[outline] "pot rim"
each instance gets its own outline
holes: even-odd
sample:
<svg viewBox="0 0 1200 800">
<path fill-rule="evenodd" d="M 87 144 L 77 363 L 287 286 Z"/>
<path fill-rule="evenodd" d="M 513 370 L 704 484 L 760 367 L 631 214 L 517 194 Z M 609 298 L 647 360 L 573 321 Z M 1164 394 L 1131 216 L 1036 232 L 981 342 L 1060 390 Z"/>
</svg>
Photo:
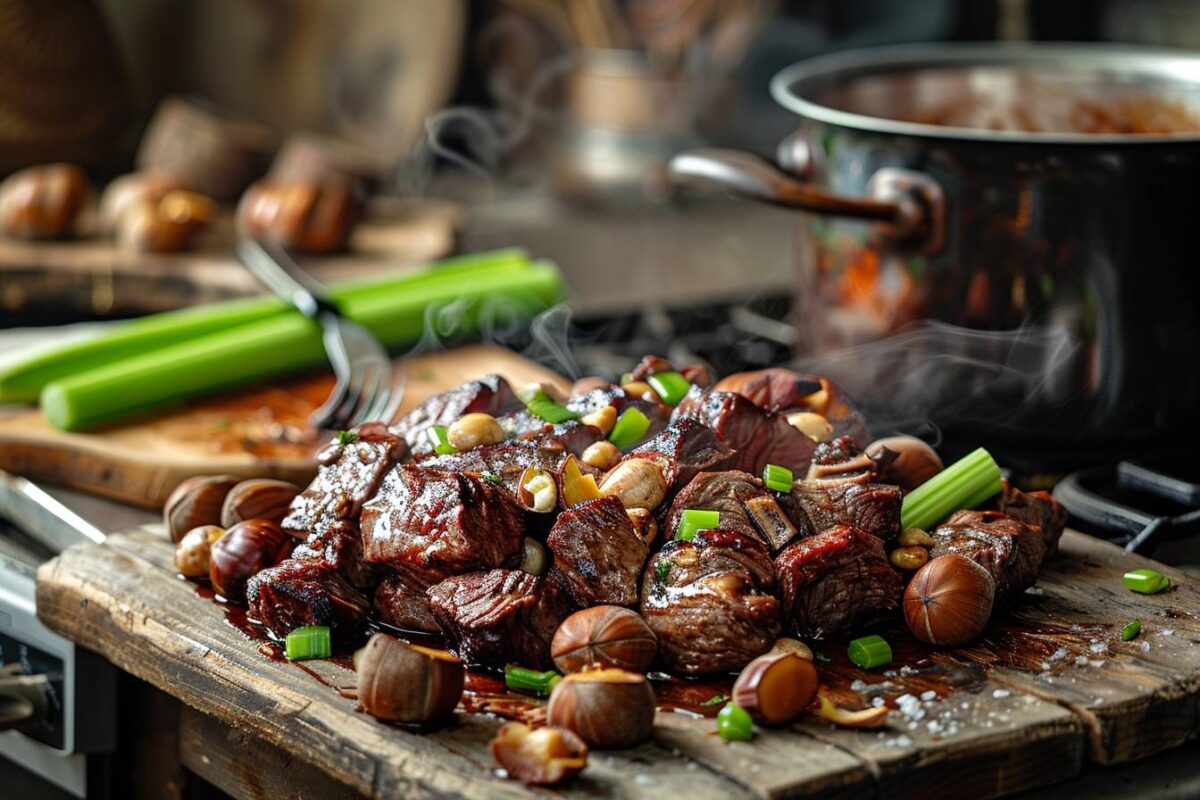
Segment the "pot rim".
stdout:
<svg viewBox="0 0 1200 800">
<path fill-rule="evenodd" d="M 1016 131 L 948 126 L 891 119 L 839 109 L 808 99 L 805 94 L 852 77 L 925 68 L 956 66 L 1037 66 L 1066 67 L 1072 72 L 1114 73 L 1190 85 L 1200 92 L 1200 57 L 1185 50 L 1118 45 L 1081 43 L 1032 44 L 1020 43 L 939 43 L 868 48 L 823 55 L 792 64 L 775 75 L 770 84 L 771 95 L 780 106 L 800 116 L 823 123 L 868 132 L 949 140 L 997 143 L 1098 145 L 1185 144 L 1200 143 L 1200 131 L 1180 133 L 1136 134 Z"/>
</svg>

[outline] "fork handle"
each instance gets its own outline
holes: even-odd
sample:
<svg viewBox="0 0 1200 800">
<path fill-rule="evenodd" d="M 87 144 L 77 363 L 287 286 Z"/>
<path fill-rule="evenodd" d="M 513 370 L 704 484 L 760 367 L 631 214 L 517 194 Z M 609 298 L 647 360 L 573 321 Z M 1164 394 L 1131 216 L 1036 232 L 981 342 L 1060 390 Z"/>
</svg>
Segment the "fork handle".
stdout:
<svg viewBox="0 0 1200 800">
<path fill-rule="evenodd" d="M 308 318 L 316 319 L 323 314 L 341 317 L 342 313 L 335 301 L 329 297 L 322 285 L 307 275 L 282 247 L 272 242 L 255 237 L 239 238 L 238 255 L 254 276 L 276 295 L 290 303 Z"/>
</svg>

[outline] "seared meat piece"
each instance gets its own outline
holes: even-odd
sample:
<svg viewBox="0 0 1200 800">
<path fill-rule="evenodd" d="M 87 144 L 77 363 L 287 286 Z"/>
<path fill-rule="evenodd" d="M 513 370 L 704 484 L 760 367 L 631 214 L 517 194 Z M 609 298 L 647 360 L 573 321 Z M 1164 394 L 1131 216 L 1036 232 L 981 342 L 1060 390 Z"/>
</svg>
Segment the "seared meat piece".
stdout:
<svg viewBox="0 0 1200 800">
<path fill-rule="evenodd" d="M 540 447 L 553 449 L 560 447 L 579 457 L 589 445 L 606 438 L 599 428 L 576 421 L 569 421 L 553 425 L 525 412 L 517 412 L 517 414 L 500 420 L 503 427 L 508 420 L 518 417 L 522 418 L 519 426 L 514 427 L 514 436 L 520 440 L 534 442 Z"/>
<path fill-rule="evenodd" d="M 931 534 L 936 542 L 930 553 L 932 557 L 955 553 L 968 556 L 986 568 L 996 582 L 996 600 L 1011 600 L 1036 582 L 1039 568 L 1045 553 L 1045 541 L 1040 528 L 1031 526 L 1000 511 L 991 510 L 981 511 L 964 510 L 957 512 Z"/>
<path fill-rule="evenodd" d="M 1002 491 L 997 500 L 998 508 L 1007 515 L 1027 524 L 1039 526 L 1046 546 L 1045 558 L 1057 552 L 1059 542 L 1067 521 L 1067 510 L 1046 491 L 1023 492 L 1004 479 L 1002 485 Z"/>
<path fill-rule="evenodd" d="M 799 373 L 783 368 L 772 368 L 727 376 L 713 386 L 714 390 L 735 392 L 749 399 L 764 410 L 785 415 L 789 412 L 807 410 L 822 414 L 832 425 L 836 436 L 849 435 L 859 448 L 865 448 L 870 440 L 869 428 L 864 417 L 842 387 L 826 377 Z"/>
<path fill-rule="evenodd" d="M 782 551 L 774 561 L 782 598 L 783 615 L 787 629 L 799 635 L 820 638 L 849 633 L 865 625 L 893 614 L 897 610 L 904 586 L 901 576 L 892 568 L 879 538 L 854 527 L 839 525 L 822 533 L 796 542 Z"/>
<path fill-rule="evenodd" d="M 544 438 L 508 440 L 499 444 L 479 446 L 464 452 L 443 455 L 430 453 L 416 457 L 416 463 L 423 467 L 478 475 L 486 472 L 501 477 L 503 487 L 510 494 L 514 494 L 522 474 L 527 467 L 534 466 L 559 474 L 566 460 L 572 453 L 560 442 L 550 437 Z M 581 469 L 591 469 L 581 464 Z"/>
<path fill-rule="evenodd" d="M 392 573 L 375 590 L 373 606 L 380 620 L 403 630 L 439 633 L 440 628 L 430 608 L 427 590 L 438 579 L 419 572 Z"/>
<path fill-rule="evenodd" d="M 687 417 L 674 420 L 661 432 L 630 451 L 625 458 L 644 458 L 655 462 L 662 472 L 668 487 L 684 485 L 700 472 L 712 469 L 720 469 L 722 464 L 730 459 L 732 453 L 712 428 L 700 421 Z"/>
<path fill-rule="evenodd" d="M 659 639 L 661 657 L 669 669 L 691 676 L 737 671 L 771 647 L 780 632 L 779 603 L 772 594 L 775 579 L 767 550 L 758 539 L 732 530 L 699 531 L 692 541 L 670 541 L 650 560 L 643 577 L 640 612 Z"/>
<path fill-rule="evenodd" d="M 404 437 L 415 452 L 422 452 L 433 449 L 424 432 L 433 425 L 448 425 L 467 413 L 482 412 L 498 417 L 507 412 L 520 409 L 522 405 L 508 383 L 502 377 L 493 374 L 440 393 L 429 398 L 392 425 L 391 430 L 396 434 Z"/>
<path fill-rule="evenodd" d="M 811 536 L 838 525 L 850 525 L 882 539 L 890 539 L 900 532 L 900 516 L 903 493 L 898 487 L 886 484 L 835 483 L 803 480 L 794 482 L 793 491 L 788 495 L 780 495 L 780 503 L 796 525 L 803 537 Z"/>
<path fill-rule="evenodd" d="M 355 587 L 365 590 L 375 585 L 379 578 L 379 568 L 363 561 L 362 540 L 357 521 L 342 520 L 329 525 L 320 527 L 309 534 L 308 538 L 292 551 L 292 559 L 318 559 L 339 571 Z"/>
<path fill-rule="evenodd" d="M 552 665 L 549 645 L 558 626 L 574 609 L 569 600 L 555 583 L 519 570 L 496 569 L 485 572 L 475 572 L 449 578 L 431 587 L 427 593 L 433 614 L 446 637 L 452 651 L 469 664 L 496 666 L 513 663 L 532 668 L 548 668 Z"/>
<path fill-rule="evenodd" d="M 520 558 L 525 528 L 524 514 L 511 492 L 469 473 L 451 472 L 410 464 L 397 466 L 387 474 L 376 496 L 365 505 L 361 519 L 364 555 L 368 562 L 392 565 L 397 569 L 439 570 L 458 572 L 515 564 Z"/>
<path fill-rule="evenodd" d="M 811 439 L 789 424 L 783 416 L 765 411 L 746 398 L 733 392 L 705 391 L 693 386 L 674 413 L 673 419 L 693 417 L 712 427 L 734 453 L 724 464 L 725 468 L 760 474 L 768 463 L 784 466 L 802 476 L 808 469 L 815 447 Z"/>
<path fill-rule="evenodd" d="M 551 529 L 547 542 L 553 561 L 550 577 L 561 585 L 580 607 L 605 604 L 632 606 L 638 602 L 638 584 L 649 550 L 649 544 L 638 535 L 620 499 L 616 497 L 605 497 L 579 504 L 561 513 Z"/>
<path fill-rule="evenodd" d="M 406 456 L 408 448 L 403 439 L 390 433 L 382 423 L 368 423 L 356 429 L 357 441 L 343 444 L 336 438 L 318 454 L 318 474 L 312 483 L 294 499 L 282 525 L 287 530 L 304 535 L 325 529 L 338 521 L 357 518 L 363 504 L 374 494 L 387 470 Z"/>
<path fill-rule="evenodd" d="M 759 479 L 740 471 L 699 473 L 674 498 L 664 524 L 664 535 L 669 539 L 678 528 L 685 509 L 714 510 L 720 512 L 720 527 L 760 538 L 772 552 L 784 546 L 798 534 L 797 528 L 780 504 L 775 493 L 767 490 Z"/>
<path fill-rule="evenodd" d="M 370 606 L 365 596 L 348 583 L 338 571 L 322 561 L 307 559 L 288 559 L 275 566 L 264 570 L 250 579 L 247 589 L 250 616 L 261 621 L 275 637 L 283 638 L 294 629 L 309 625 L 329 626 L 334 647 L 344 647 L 352 644 L 364 625 Z"/>
</svg>

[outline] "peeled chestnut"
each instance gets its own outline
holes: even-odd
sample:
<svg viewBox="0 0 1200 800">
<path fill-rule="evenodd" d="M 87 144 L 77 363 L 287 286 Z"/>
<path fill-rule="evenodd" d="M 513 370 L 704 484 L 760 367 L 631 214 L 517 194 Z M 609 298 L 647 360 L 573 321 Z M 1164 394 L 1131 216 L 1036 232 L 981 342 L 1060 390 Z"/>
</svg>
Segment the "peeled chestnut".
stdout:
<svg viewBox="0 0 1200 800">
<path fill-rule="evenodd" d="M 251 479 L 239 482 L 229 492 L 225 498 L 221 513 L 221 522 L 225 527 L 230 527 L 244 520 L 253 519 L 265 519 L 280 522 L 287 513 L 292 502 L 301 491 L 299 487 L 287 481 L 270 479 Z"/>
<path fill-rule="evenodd" d="M 602 605 L 575 612 L 564 620 L 555 633 L 551 645 L 551 656 L 559 670 L 565 673 L 572 673 L 594 668 L 614 668 L 642 673 L 648 670 L 657 653 L 657 638 L 643 618 L 632 610 L 618 606 Z"/>
<path fill-rule="evenodd" d="M 878 478 L 881 482 L 897 485 L 906 491 L 911 491 L 943 470 L 943 463 L 940 457 L 932 447 L 920 439 L 908 436 L 896 436 L 875 440 L 865 450 L 866 454 L 883 465 Z M 885 449 L 895 454 L 895 458 L 882 458 Z"/>
<path fill-rule="evenodd" d="M 90 182 L 81 168 L 68 162 L 29 167 L 12 174 L 0 184 L 0 230 L 14 237 L 48 239 L 63 238 L 77 232 L 83 212 L 90 206 L 93 194 Z"/>
<path fill-rule="evenodd" d="M 564 677 L 553 690 L 547 708 L 547 722 L 573 731 L 591 746 L 602 749 L 615 749 L 631 747 L 650 737 L 655 715 L 655 695 L 645 675 L 618 669 L 601 669 L 570 674 Z"/>
<path fill-rule="evenodd" d="M 174 557 L 175 567 L 182 576 L 189 578 L 207 578 L 210 572 L 211 560 L 211 545 L 225 534 L 225 529 L 215 525 L 202 525 L 186 533 L 178 542 Z"/>
<path fill-rule="evenodd" d="M 435 725 L 448 719 L 461 699 L 465 677 L 465 669 L 461 661 L 447 652 L 406 643 L 386 634 L 376 634 L 356 656 L 355 662 L 358 673 L 358 709 L 382 720 L 410 724 Z"/>
<path fill-rule="evenodd" d="M 530 785 L 554 785 L 574 776 L 587 765 L 588 746 L 573 732 L 565 728 L 550 726 L 534 729 L 520 722 L 509 722 L 501 727 L 491 743 L 492 755 L 510 777 Z"/>
<path fill-rule="evenodd" d="M 227 533 L 212 544 L 210 555 L 210 580 L 215 591 L 230 602 L 241 604 L 246 601 L 246 587 L 249 579 L 262 570 L 277 564 L 289 556 L 296 543 L 294 539 L 276 523 L 269 520 L 255 519 L 241 522 L 228 529 Z"/>
<path fill-rule="evenodd" d="M 203 525 L 217 525 L 221 523 L 222 507 L 227 495 L 238 482 L 237 478 L 226 475 L 198 476 L 184 480 L 170 494 L 163 508 L 164 523 L 172 540 L 178 543 L 188 531 Z"/>
<path fill-rule="evenodd" d="M 318 182 L 261 180 L 248 188 L 239 203 L 237 218 L 240 228 L 248 234 L 273 239 L 287 249 L 313 253 L 326 253 L 344 249 L 359 214 L 358 198 L 352 186 L 339 182 L 323 184 Z"/>
<path fill-rule="evenodd" d="M 905 592 L 903 604 L 904 615 L 909 628 L 918 639 L 927 643 L 952 647 L 964 645 L 978 637 L 987 625 L 993 606 L 995 591 L 994 580 L 985 568 L 966 556 L 951 553 L 931 560 L 914 575 Z"/>
<path fill-rule="evenodd" d="M 819 687 L 819 676 L 812 661 L 803 658 L 795 652 L 767 653 L 755 659 L 742 670 L 734 685 L 731 698 L 734 703 L 749 713 L 757 722 L 775 725 L 785 724 L 797 718 L 813 702 Z"/>
</svg>

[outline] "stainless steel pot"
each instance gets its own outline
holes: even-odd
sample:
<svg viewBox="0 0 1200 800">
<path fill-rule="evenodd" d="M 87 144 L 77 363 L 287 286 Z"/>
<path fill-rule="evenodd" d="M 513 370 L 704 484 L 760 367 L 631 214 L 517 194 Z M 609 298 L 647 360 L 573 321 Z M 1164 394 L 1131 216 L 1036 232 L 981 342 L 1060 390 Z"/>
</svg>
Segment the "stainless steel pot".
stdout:
<svg viewBox="0 0 1200 800">
<path fill-rule="evenodd" d="M 1200 57 L 1165 51 L 1084 45 L 927 45 L 846 53 L 806 61 L 782 71 L 771 84 L 775 100 L 800 117 L 799 129 L 779 146 L 776 165 L 744 152 L 707 149 L 678 154 L 670 169 L 679 180 L 714 184 L 766 202 L 802 209 L 796 315 L 801 335 L 796 350 L 803 366 L 846 382 L 881 428 L 962 427 L 983 439 L 1032 440 L 1049 447 L 1140 443 L 1195 434 L 1200 418 L 1200 271 L 1196 270 L 1195 241 L 1200 212 Z M 1165 121 L 1188 132 L 1127 132 L 1132 129 L 1158 130 Z"/>
</svg>

